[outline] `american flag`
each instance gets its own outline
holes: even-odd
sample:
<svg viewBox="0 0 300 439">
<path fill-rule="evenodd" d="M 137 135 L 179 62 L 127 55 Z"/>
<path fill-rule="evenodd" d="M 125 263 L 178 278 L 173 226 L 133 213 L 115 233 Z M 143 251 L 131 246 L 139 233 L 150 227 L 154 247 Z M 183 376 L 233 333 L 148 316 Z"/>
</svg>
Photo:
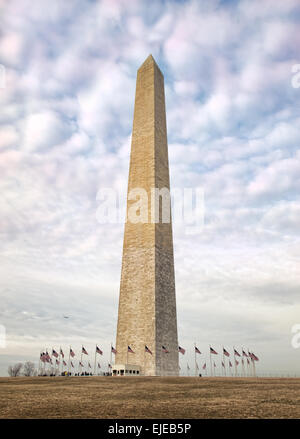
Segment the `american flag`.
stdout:
<svg viewBox="0 0 300 439">
<path fill-rule="evenodd" d="M 101 368 L 101 366 L 99 362 L 98 363 L 98 368 Z"/>
<path fill-rule="evenodd" d="M 162 349 L 164 353 L 169 353 L 169 351 L 163 346 L 162 345 Z"/>
<path fill-rule="evenodd" d="M 205 362 L 202 368 L 204 371 L 206 368 L 206 364 Z"/>
<path fill-rule="evenodd" d="M 235 364 L 238 365 L 240 363 L 236 360 L 235 359 Z"/>
<path fill-rule="evenodd" d="M 63 365 L 66 366 L 67 364 L 64 359 L 63 361 Z"/>
<path fill-rule="evenodd" d="M 237 350 L 235 348 L 234 351 L 234 355 L 235 355 L 239 357 L 241 356 Z"/>
<path fill-rule="evenodd" d="M 218 354 L 211 346 L 210 349 L 210 353 L 212 354 L 216 354 L 217 355 Z"/>
<path fill-rule="evenodd" d="M 60 363 L 60 362 L 57 358 L 56 360 L 56 364 L 59 365 Z"/>
<path fill-rule="evenodd" d="M 83 363 L 80 361 L 79 362 L 79 366 L 84 367 Z"/>
<path fill-rule="evenodd" d="M 183 349 L 183 348 L 179 346 L 178 349 L 179 352 L 184 355 L 185 353 L 185 349 Z"/>
<path fill-rule="evenodd" d="M 87 356 L 88 354 L 88 353 L 84 347 L 82 345 L 82 353 L 86 354 Z"/>
<path fill-rule="evenodd" d="M 228 357 L 230 356 L 229 352 L 224 348 L 223 349 L 223 354 Z"/>
<path fill-rule="evenodd" d="M 225 369 L 225 365 L 223 361 L 222 360 L 222 365 Z"/>
<path fill-rule="evenodd" d="M 72 358 L 76 355 L 75 354 L 74 351 L 70 348 L 70 354 Z"/>
<path fill-rule="evenodd" d="M 259 361 L 258 357 L 253 353 L 250 353 L 250 357 L 252 361 Z"/>
<path fill-rule="evenodd" d="M 44 352 L 40 354 L 40 359 L 42 362 L 46 362 L 47 360 L 46 361 L 46 356 Z"/>
<path fill-rule="evenodd" d="M 110 363 L 108 365 L 109 370 L 110 369 L 112 368 L 112 367 Z"/>
<path fill-rule="evenodd" d="M 64 359 L 64 354 L 61 348 L 60 349 L 60 354 Z"/>
<path fill-rule="evenodd" d="M 242 351 L 242 355 L 246 357 L 248 357 L 247 353 L 243 350 Z"/>
<path fill-rule="evenodd" d="M 132 347 L 128 346 L 128 352 L 130 353 L 134 353 L 134 351 L 130 348 Z"/>
<path fill-rule="evenodd" d="M 71 360 L 71 365 L 74 369 L 74 366 Z"/>
<path fill-rule="evenodd" d="M 247 358 L 247 363 L 249 366 L 250 363 L 249 358 Z"/>
<path fill-rule="evenodd" d="M 88 367 L 91 368 L 90 362 L 89 364 L 88 362 Z"/>
<path fill-rule="evenodd" d="M 232 367 L 232 364 L 230 360 L 229 362 L 229 366 Z"/>
<path fill-rule="evenodd" d="M 58 354 L 53 348 L 52 350 L 52 355 L 56 357 L 57 359 L 59 355 Z"/>
<path fill-rule="evenodd" d="M 111 348 L 111 352 L 115 354 L 117 354 L 117 350 L 112 346 Z"/>
<path fill-rule="evenodd" d="M 200 350 L 195 346 L 195 352 L 199 354 L 201 354 Z"/>
<path fill-rule="evenodd" d="M 47 362 L 50 362 L 51 359 L 48 353 L 48 351 L 46 351 L 45 357 Z"/>
<path fill-rule="evenodd" d="M 99 347 L 97 345 L 96 347 L 96 353 L 101 354 L 99 355 L 103 355 L 103 353 Z"/>
<path fill-rule="evenodd" d="M 214 363 L 214 367 L 216 367 L 215 361 Z"/>
<path fill-rule="evenodd" d="M 152 353 L 150 349 L 145 345 L 145 352 L 150 353 L 152 356 Z"/>
</svg>

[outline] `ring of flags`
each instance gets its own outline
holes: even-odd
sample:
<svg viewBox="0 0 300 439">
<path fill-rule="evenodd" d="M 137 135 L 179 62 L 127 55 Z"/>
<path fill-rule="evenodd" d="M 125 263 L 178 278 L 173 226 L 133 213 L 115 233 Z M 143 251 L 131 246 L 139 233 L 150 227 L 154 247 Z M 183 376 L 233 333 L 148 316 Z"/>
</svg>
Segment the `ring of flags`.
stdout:
<svg viewBox="0 0 300 439">
<path fill-rule="evenodd" d="M 259 361 L 259 358 L 252 352 L 241 349 L 240 352 L 233 346 L 233 353 L 232 357 L 234 361 L 235 369 L 235 373 L 237 376 L 237 366 L 241 364 L 243 370 L 243 374 L 246 375 L 246 368 L 249 375 L 251 371 L 251 362 L 252 364 L 255 376 L 255 362 Z M 65 355 L 61 346 L 59 350 L 52 348 L 50 356 L 47 350 L 40 353 L 40 364 L 43 363 L 44 371 L 46 363 L 50 364 L 54 367 L 57 366 L 66 367 L 68 364 L 65 360 Z M 228 357 L 228 362 L 227 367 L 231 368 L 234 367 L 230 358 L 231 356 L 228 350 L 223 347 L 221 352 L 223 355 L 223 359 L 221 362 L 221 367 L 226 376 L 226 366 L 225 357 Z M 195 360 L 195 374 L 198 369 L 199 371 L 199 366 L 196 360 L 196 354 L 203 354 L 195 344 L 194 348 Z M 71 359 L 75 357 L 75 353 L 70 346 L 69 354 L 69 367 L 75 367 Z M 96 369 L 96 354 L 103 355 L 103 351 L 96 344 L 95 357 L 95 371 Z M 209 355 L 219 355 L 217 351 L 211 346 L 209 348 Z M 166 354 L 170 353 L 169 348 L 164 345 L 161 345 L 162 352 Z M 185 356 L 186 350 L 182 346 L 178 346 L 178 352 Z M 144 352 L 153 355 L 151 349 L 146 345 L 144 345 Z M 136 354 L 129 344 L 127 347 L 127 352 L 129 353 Z M 81 354 L 89 355 L 87 351 L 83 345 L 81 349 Z M 111 354 L 117 354 L 117 350 L 111 345 Z M 82 355 L 79 361 L 79 367 L 83 369 Z M 207 370 L 206 360 L 202 366 L 202 370 Z M 217 367 L 215 362 L 211 363 L 211 369 Z M 97 366 L 99 370 L 102 367 L 98 361 Z M 90 362 L 88 362 L 88 368 L 92 369 Z M 191 370 L 187 362 L 187 364 L 187 371 Z M 108 369 L 113 368 L 109 362 Z M 52 357 L 55 357 L 55 365 L 52 360 Z M 241 357 L 239 362 L 236 357 Z"/>
</svg>

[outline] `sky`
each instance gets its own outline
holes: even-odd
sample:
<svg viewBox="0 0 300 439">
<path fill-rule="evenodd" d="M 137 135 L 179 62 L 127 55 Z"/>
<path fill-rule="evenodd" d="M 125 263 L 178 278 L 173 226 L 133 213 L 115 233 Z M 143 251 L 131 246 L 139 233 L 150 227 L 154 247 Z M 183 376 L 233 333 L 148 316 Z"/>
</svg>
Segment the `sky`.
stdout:
<svg viewBox="0 0 300 439">
<path fill-rule="evenodd" d="M 298 0 L 186 1 L 101 0 L 93 1 L 0 0 L 0 63 L 5 72 L 5 85 L 1 88 L 0 139 L 0 328 L 6 337 L 0 348 L 0 375 L 6 375 L 8 365 L 20 361 L 37 361 L 41 350 L 62 347 L 66 353 L 70 344 L 78 357 L 82 343 L 93 357 L 96 342 L 105 353 L 99 359 L 104 371 L 109 360 L 110 343 L 115 343 L 124 224 L 99 224 L 96 213 L 99 206 L 96 193 L 103 188 L 127 189 L 136 75 L 137 70 L 151 52 L 164 74 L 165 85 L 171 188 L 203 188 L 205 212 L 202 233 L 188 235 L 183 224 L 173 224 L 179 344 L 188 351 L 180 357 L 182 373 L 194 362 L 194 342 L 203 353 L 197 357 L 200 368 L 208 359 L 209 344 L 219 351 L 224 347 L 232 353 L 233 346 L 251 350 L 258 356 L 257 371 L 262 374 L 300 374 L 300 350 L 292 342 L 294 324 L 300 324 L 300 144 L 300 88 L 293 87 L 293 66 L 300 64 L 300 5 Z"/>
</svg>

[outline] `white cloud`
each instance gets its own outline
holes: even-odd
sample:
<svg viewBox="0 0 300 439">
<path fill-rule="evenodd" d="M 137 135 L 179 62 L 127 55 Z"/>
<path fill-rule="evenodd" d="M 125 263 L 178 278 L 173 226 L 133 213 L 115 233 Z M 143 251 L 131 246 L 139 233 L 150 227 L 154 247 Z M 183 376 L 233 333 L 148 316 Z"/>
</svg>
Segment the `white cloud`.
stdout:
<svg viewBox="0 0 300 439">
<path fill-rule="evenodd" d="M 299 191 L 300 185 L 300 179 L 299 175 L 300 167 L 299 152 L 295 157 L 279 160 L 269 165 L 269 166 L 258 171 L 253 181 L 249 184 L 248 189 L 250 196 L 275 196 L 283 197 L 290 191 Z"/>
<path fill-rule="evenodd" d="M 0 148 L 4 148 L 12 146 L 15 146 L 18 140 L 18 134 L 14 127 L 13 127 L 9 125 L 5 126 L 2 126 L 1 129 Z"/>
<path fill-rule="evenodd" d="M 22 36 L 15 32 L 8 32 L 1 37 L 0 44 L 0 58 L 4 64 L 15 65 L 20 61 L 20 57 L 22 53 L 22 48 L 23 44 Z"/>
<path fill-rule="evenodd" d="M 41 150 L 53 147 L 65 140 L 69 137 L 74 128 L 69 121 L 64 122 L 60 116 L 52 111 L 48 110 L 28 115 L 24 122 L 24 130 L 23 145 L 26 150 L 30 151 Z"/>
</svg>

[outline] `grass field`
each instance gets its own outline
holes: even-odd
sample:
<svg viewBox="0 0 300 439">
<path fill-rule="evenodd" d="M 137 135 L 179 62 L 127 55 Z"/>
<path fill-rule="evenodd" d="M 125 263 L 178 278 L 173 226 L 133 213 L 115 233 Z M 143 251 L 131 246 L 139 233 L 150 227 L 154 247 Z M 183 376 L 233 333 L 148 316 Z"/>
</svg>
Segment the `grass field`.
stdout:
<svg viewBox="0 0 300 439">
<path fill-rule="evenodd" d="M 276 378 L 236 378 L 160 377 L 36 377 L 30 378 L 21 377 L 17 378 L 0 378 L 0 418 L 164 418 L 300 418 L 300 379 Z"/>
</svg>

